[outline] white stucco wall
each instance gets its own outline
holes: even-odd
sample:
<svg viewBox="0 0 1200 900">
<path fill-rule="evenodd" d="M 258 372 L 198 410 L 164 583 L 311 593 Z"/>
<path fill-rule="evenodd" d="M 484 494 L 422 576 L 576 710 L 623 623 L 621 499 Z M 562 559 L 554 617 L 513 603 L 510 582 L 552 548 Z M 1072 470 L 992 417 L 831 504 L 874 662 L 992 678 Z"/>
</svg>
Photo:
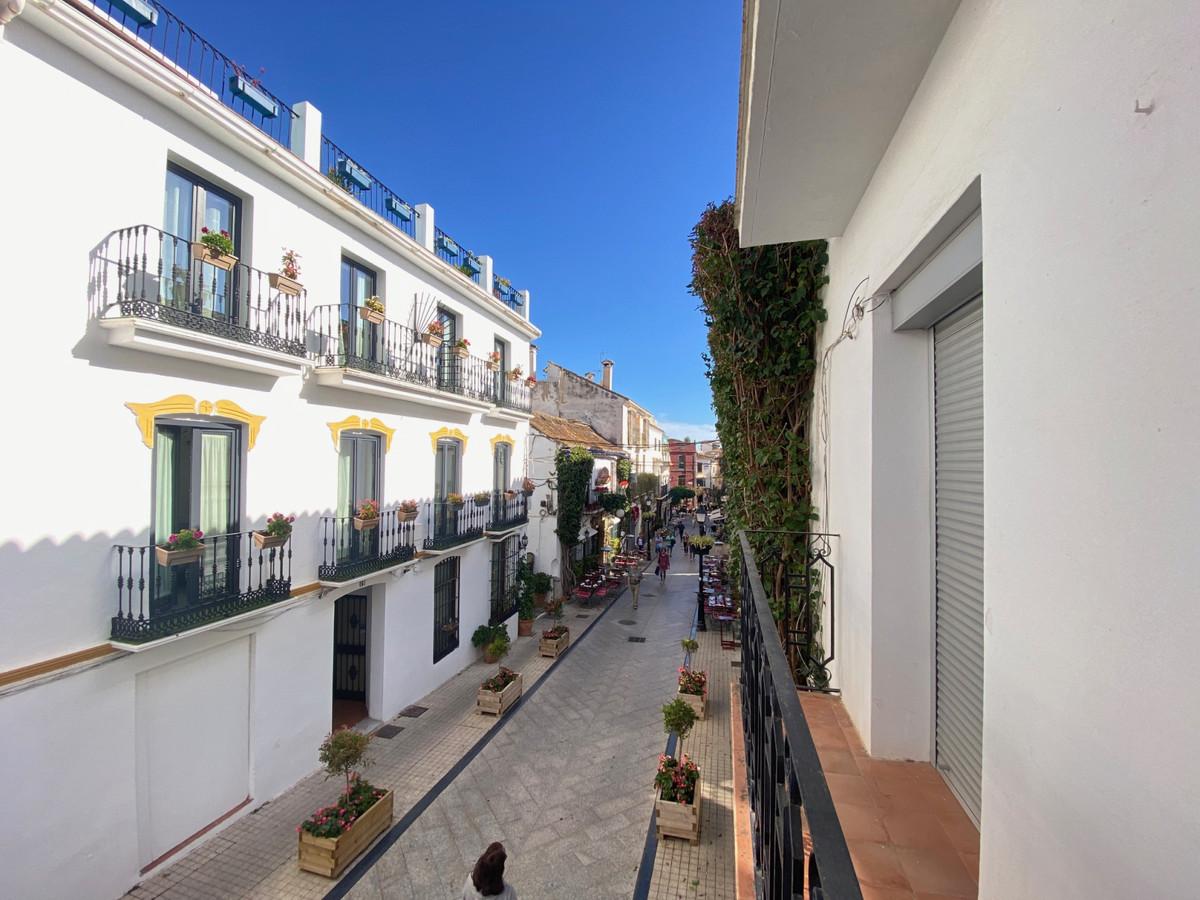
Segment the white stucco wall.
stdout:
<svg viewBox="0 0 1200 900">
<path fill-rule="evenodd" d="M 864 297 L 879 287 L 977 176 L 981 179 L 984 259 L 985 481 L 985 683 L 981 898 L 1181 897 L 1192 894 L 1198 873 L 1200 720 L 1194 715 L 1200 560 L 1193 539 L 1200 481 L 1194 458 L 1200 439 L 1200 360 L 1195 353 L 1193 237 L 1200 229 L 1200 190 L 1193 150 L 1199 144 L 1200 12 L 1169 2 L 1002 4 L 964 0 L 844 235 L 831 243 L 830 320 L 821 342 L 831 344 L 855 286 L 865 277 Z M 887 304 L 831 355 L 829 464 L 818 446 L 816 478 L 827 529 L 838 533 L 839 678 L 847 707 L 874 752 L 930 758 L 928 447 L 928 359 L 920 336 L 894 333 Z"/>
</svg>

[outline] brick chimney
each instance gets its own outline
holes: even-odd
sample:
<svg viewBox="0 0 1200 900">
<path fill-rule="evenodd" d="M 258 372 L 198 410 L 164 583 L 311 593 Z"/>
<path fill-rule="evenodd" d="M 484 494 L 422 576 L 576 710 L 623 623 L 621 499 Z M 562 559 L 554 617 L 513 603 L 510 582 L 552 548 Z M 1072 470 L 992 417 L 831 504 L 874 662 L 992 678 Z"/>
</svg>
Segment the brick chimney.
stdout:
<svg viewBox="0 0 1200 900">
<path fill-rule="evenodd" d="M 611 359 L 606 359 L 601 362 L 603 369 L 601 384 L 604 388 L 612 390 L 612 374 L 614 363 Z"/>
</svg>

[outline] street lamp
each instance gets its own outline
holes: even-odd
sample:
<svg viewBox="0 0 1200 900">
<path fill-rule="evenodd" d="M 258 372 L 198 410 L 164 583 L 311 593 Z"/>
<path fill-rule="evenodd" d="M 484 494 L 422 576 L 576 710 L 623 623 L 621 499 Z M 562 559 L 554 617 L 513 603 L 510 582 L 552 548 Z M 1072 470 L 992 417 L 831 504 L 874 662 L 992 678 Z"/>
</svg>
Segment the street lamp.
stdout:
<svg viewBox="0 0 1200 900">
<path fill-rule="evenodd" d="M 703 591 L 704 575 L 703 564 L 704 558 L 711 548 L 707 547 L 693 546 L 693 552 L 700 558 L 698 566 L 697 605 L 697 616 L 698 620 L 697 627 L 698 631 L 706 632 L 707 630 L 704 613 Z"/>
</svg>

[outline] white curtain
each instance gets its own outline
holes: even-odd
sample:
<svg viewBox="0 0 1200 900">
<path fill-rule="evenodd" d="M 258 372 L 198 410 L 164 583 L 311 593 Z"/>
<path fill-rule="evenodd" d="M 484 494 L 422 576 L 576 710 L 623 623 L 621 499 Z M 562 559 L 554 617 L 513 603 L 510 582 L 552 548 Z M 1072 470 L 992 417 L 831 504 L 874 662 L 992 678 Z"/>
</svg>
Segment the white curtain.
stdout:
<svg viewBox="0 0 1200 900">
<path fill-rule="evenodd" d="M 223 534 L 228 531 L 230 522 L 230 502 L 231 482 L 229 465 L 232 434 L 201 433 L 200 514 L 199 526 L 207 534 Z"/>
</svg>

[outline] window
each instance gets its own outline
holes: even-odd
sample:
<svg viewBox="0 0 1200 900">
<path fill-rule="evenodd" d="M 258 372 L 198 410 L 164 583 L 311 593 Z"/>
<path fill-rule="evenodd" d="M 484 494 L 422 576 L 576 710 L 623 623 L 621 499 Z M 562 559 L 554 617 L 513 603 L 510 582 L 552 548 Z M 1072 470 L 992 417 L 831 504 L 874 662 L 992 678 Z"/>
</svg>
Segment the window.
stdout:
<svg viewBox="0 0 1200 900">
<path fill-rule="evenodd" d="M 164 237 L 162 251 L 163 279 L 162 294 L 165 304 L 209 318 L 239 322 L 239 312 L 234 302 L 234 285 L 238 274 L 237 269 L 226 271 L 211 264 L 198 261 L 191 266 L 191 243 L 199 240 L 205 227 L 211 232 L 228 232 L 234 245 L 233 256 L 241 256 L 240 237 L 241 202 L 237 197 L 175 164 L 168 164 L 166 176 L 163 224 Z"/>
<path fill-rule="evenodd" d="M 360 318 L 358 312 L 368 298 L 377 295 L 377 272 L 353 260 L 343 257 L 341 268 L 340 314 L 345 354 L 359 359 L 374 361 L 377 356 L 376 348 L 381 338 L 379 326 Z"/>
<path fill-rule="evenodd" d="M 459 581 L 460 557 L 454 556 L 441 561 L 435 568 L 434 597 L 434 607 L 433 661 L 435 664 L 459 646 Z"/>
<path fill-rule="evenodd" d="M 357 530 L 353 528 L 352 518 L 361 502 L 369 499 L 381 502 L 382 443 L 379 435 L 364 433 L 344 432 L 340 438 L 338 470 L 337 533 L 335 537 L 338 564 L 369 558 L 378 555 L 380 536 L 377 529 Z"/>
<path fill-rule="evenodd" d="M 457 533 L 459 510 L 449 505 L 445 500 L 450 493 L 461 493 L 461 461 L 462 443 L 456 439 L 443 438 L 438 440 L 435 462 L 435 478 L 434 497 L 435 501 L 434 534 L 435 539 L 453 536 Z"/>
<path fill-rule="evenodd" d="M 686 458 L 684 454 L 680 454 L 678 457 L 678 467 L 682 469 L 682 468 L 686 468 Z"/>
<path fill-rule="evenodd" d="M 511 445 L 503 442 L 496 442 L 494 453 L 493 490 L 497 492 L 507 490 L 510 486 L 511 453 L 512 449 Z"/>
<path fill-rule="evenodd" d="M 519 561 L 519 549 L 516 537 L 509 537 L 492 545 L 492 568 L 490 624 L 495 625 L 503 622 L 515 614 L 517 607 L 516 578 Z"/>
<path fill-rule="evenodd" d="M 440 389 L 456 392 L 460 389 L 461 379 L 459 375 L 459 358 L 454 354 L 452 349 L 454 344 L 458 339 L 458 325 L 456 316 L 447 309 L 439 307 L 437 311 L 437 319 L 443 327 L 442 344 L 438 352 L 438 385 Z"/>
<path fill-rule="evenodd" d="M 494 375 L 496 397 L 498 402 L 502 402 L 508 399 L 509 385 L 507 373 L 510 368 L 509 351 L 507 342 L 497 337 L 494 340 L 494 351 L 499 354 L 498 369 Z"/>
<path fill-rule="evenodd" d="M 678 486 L 686 486 L 686 477 L 682 474 L 678 476 Z"/>
</svg>

